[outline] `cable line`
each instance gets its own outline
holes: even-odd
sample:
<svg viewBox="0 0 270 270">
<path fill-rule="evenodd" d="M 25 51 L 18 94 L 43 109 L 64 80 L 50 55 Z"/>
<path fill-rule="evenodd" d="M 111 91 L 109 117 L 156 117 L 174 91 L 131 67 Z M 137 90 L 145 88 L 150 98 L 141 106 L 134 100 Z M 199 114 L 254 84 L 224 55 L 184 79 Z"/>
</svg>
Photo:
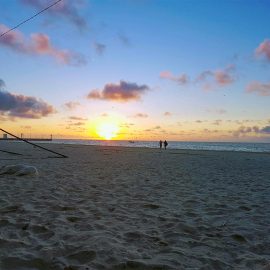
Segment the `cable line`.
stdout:
<svg viewBox="0 0 270 270">
<path fill-rule="evenodd" d="M 49 6 L 40 11 L 31 17 L 25 20 L 14 27 L 5 32 L 0 35 L 0 39 L 1 38 L 5 35 L 17 28 L 29 21 L 36 17 L 47 10 L 54 6 L 61 1 L 63 0 L 59 0 Z"/>
</svg>

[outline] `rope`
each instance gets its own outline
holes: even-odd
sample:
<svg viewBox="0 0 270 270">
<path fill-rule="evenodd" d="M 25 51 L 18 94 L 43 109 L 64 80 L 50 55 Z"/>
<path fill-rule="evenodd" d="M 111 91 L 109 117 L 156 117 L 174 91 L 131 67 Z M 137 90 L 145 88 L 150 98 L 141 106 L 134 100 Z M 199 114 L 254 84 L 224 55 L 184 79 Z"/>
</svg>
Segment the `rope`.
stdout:
<svg viewBox="0 0 270 270">
<path fill-rule="evenodd" d="M 0 128 L 0 130 L 7 134 L 8 134 L 14 137 L 19 140 L 23 141 L 29 144 L 44 150 L 55 154 L 58 155 L 63 158 L 67 158 L 68 157 L 64 155 L 59 153 L 46 148 L 36 144 L 28 141 L 22 138 L 18 137 L 15 135 L 11 133 L 10 133 L 7 131 Z"/>
</svg>

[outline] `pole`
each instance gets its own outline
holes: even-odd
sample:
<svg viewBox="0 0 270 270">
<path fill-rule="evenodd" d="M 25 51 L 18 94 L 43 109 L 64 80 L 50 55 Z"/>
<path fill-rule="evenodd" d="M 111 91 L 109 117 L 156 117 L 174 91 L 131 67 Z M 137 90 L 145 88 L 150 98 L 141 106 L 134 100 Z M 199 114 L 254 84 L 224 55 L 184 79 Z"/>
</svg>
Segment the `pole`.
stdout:
<svg viewBox="0 0 270 270">
<path fill-rule="evenodd" d="M 62 154 L 56 152 L 48 149 L 44 147 L 38 145 L 34 143 L 28 141 L 22 138 L 17 137 L 16 135 L 12 134 L 7 131 L 3 130 L 5 129 L 0 128 L 0 130 L 14 137 L 19 140 L 23 141 L 29 144 L 44 150 L 55 154 L 61 156 L 62 158 L 66 158 L 69 157 Z"/>
</svg>

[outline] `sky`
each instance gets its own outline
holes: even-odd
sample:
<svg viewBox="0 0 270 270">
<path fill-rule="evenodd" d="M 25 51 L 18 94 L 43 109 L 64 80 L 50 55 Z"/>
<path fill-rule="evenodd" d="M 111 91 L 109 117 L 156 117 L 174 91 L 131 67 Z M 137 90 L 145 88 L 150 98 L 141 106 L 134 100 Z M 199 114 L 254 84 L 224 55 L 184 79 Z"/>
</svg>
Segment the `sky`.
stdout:
<svg viewBox="0 0 270 270">
<path fill-rule="evenodd" d="M 12 31 L 0 37 L 0 127 L 18 135 L 22 133 L 24 137 L 47 137 L 73 139 L 167 140 L 176 141 L 226 141 L 249 142 L 270 142 L 270 31 L 269 24 L 270 0 L 75 0 L 0 0 L 0 35 L 49 6 L 57 2 L 54 6 Z"/>
</svg>

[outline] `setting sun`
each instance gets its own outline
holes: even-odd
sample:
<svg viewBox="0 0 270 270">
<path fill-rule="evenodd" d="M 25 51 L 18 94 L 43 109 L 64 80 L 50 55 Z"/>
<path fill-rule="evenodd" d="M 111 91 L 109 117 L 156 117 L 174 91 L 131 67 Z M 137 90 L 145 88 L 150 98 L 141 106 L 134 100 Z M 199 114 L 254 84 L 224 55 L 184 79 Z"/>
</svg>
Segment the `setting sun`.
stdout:
<svg viewBox="0 0 270 270">
<path fill-rule="evenodd" d="M 97 133 L 101 138 L 106 140 L 110 140 L 116 137 L 119 130 L 119 128 L 116 124 L 112 123 L 101 123 L 97 128 Z"/>
</svg>

